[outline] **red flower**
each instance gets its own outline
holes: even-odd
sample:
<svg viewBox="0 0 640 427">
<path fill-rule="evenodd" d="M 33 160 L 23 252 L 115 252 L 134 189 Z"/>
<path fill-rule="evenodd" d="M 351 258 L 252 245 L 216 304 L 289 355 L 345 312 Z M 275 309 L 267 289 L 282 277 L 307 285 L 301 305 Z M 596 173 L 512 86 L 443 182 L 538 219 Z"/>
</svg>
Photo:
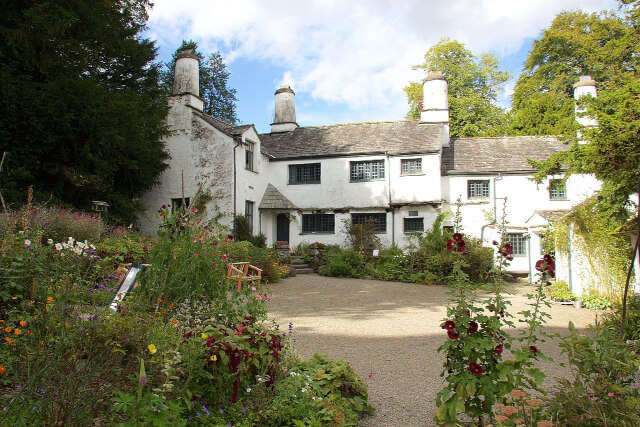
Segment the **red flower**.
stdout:
<svg viewBox="0 0 640 427">
<path fill-rule="evenodd" d="M 513 253 L 513 248 L 511 244 L 509 243 L 504 243 L 500 249 L 500 253 L 502 256 L 506 256 L 514 254 Z"/>
<path fill-rule="evenodd" d="M 457 252 L 464 252 L 466 247 L 466 244 L 464 240 L 461 240 L 457 242 Z"/>
<path fill-rule="evenodd" d="M 469 324 L 468 333 L 471 334 L 476 333 L 478 330 L 478 325 L 475 321 L 471 321 Z"/>
<path fill-rule="evenodd" d="M 503 352 L 503 348 L 504 350 L 503 344 L 500 344 L 495 347 L 495 352 L 499 354 L 502 354 Z"/>
<path fill-rule="evenodd" d="M 467 369 L 475 375 L 477 376 L 481 376 L 483 372 L 483 368 L 478 364 L 474 362 L 472 362 Z"/>
<path fill-rule="evenodd" d="M 449 320 L 443 324 L 442 328 L 447 330 L 448 331 L 452 331 L 454 330 L 456 325 L 455 324 L 453 321 Z"/>
<path fill-rule="evenodd" d="M 459 333 L 451 331 L 448 331 L 447 333 L 449 338 L 453 340 L 457 340 L 459 337 L 460 336 Z"/>
<path fill-rule="evenodd" d="M 448 240 L 446 246 L 447 250 L 450 250 L 454 249 L 455 245 L 455 242 L 453 240 L 449 239 Z"/>
<path fill-rule="evenodd" d="M 454 233 L 452 237 L 455 242 L 459 242 L 462 241 L 462 235 L 459 233 Z"/>
<path fill-rule="evenodd" d="M 537 355 L 538 350 L 536 346 L 532 345 L 528 348 L 535 354 L 533 355 Z"/>
</svg>

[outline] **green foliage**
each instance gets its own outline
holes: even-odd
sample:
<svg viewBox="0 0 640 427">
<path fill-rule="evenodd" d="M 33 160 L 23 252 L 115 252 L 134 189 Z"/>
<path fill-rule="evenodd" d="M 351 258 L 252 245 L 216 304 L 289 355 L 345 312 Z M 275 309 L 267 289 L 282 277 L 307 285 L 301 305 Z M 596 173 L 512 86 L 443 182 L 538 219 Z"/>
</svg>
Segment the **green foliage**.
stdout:
<svg viewBox="0 0 640 427">
<path fill-rule="evenodd" d="M 463 44 L 445 38 L 429 49 L 425 55 L 425 62 L 412 68 L 428 71 L 441 71 L 448 82 L 448 87 L 451 137 L 490 136 L 504 135 L 507 123 L 505 111 L 496 105 L 498 93 L 510 77 L 507 72 L 498 70 L 498 58 L 490 54 L 482 54 L 480 59 L 476 58 Z M 410 107 L 407 118 L 419 118 L 422 107 L 423 90 L 421 83 L 411 82 L 405 89 Z"/>
<path fill-rule="evenodd" d="M 599 426 L 604 425 L 639 425 L 640 419 L 637 408 L 640 403 L 640 391 L 637 384 L 634 380 L 640 367 L 640 362 L 636 354 L 618 340 L 618 325 L 612 330 L 596 326 L 590 335 L 579 335 L 571 323 L 570 333 L 560 345 L 567 357 L 573 373 L 573 379 L 557 378 L 558 384 L 554 397 L 549 407 L 559 423 L 569 425 Z"/>
<path fill-rule="evenodd" d="M 197 43 L 192 40 L 187 42 L 183 40 L 181 45 L 174 53 L 171 61 L 165 64 L 165 69 L 162 73 L 162 83 L 168 93 L 170 93 L 173 87 L 175 68 L 175 62 L 178 54 L 181 50 L 188 49 L 194 49 L 199 59 L 200 66 L 199 71 L 199 94 L 204 102 L 203 110 L 206 114 L 234 125 L 238 122 L 236 111 L 236 89 L 230 88 L 227 85 L 230 74 L 219 51 L 214 52 L 205 60 L 204 55 L 197 50 Z"/>
<path fill-rule="evenodd" d="M 376 234 L 376 223 L 372 220 L 367 220 L 361 223 L 355 224 L 349 219 L 343 219 L 343 225 L 345 236 L 345 241 L 346 245 L 353 250 L 357 251 L 370 253 L 375 249 L 379 249 L 381 245 L 379 237 Z"/>
<path fill-rule="evenodd" d="M 576 299 L 576 296 L 570 291 L 567 283 L 563 281 L 559 281 L 545 288 L 546 291 L 551 298 L 557 301 L 572 301 Z"/>
<path fill-rule="evenodd" d="M 238 241 L 246 241 L 250 242 L 255 246 L 261 248 L 266 248 L 266 238 L 265 234 L 253 235 L 252 225 L 249 222 L 247 218 L 241 215 L 237 215 L 235 218 L 235 236 Z"/>
<path fill-rule="evenodd" d="M 591 75 L 597 82 L 598 95 L 596 99 L 587 96 L 580 104 L 588 110 L 585 114 L 598 120 L 598 127 L 580 130 L 588 144 L 580 145 L 574 144 L 568 151 L 555 153 L 543 162 L 531 162 L 540 170 L 536 177 L 540 181 L 546 177 L 566 170 L 566 174 L 591 173 L 603 182 L 600 200 L 608 214 L 622 220 L 628 215 L 625 208 L 629 206 L 629 195 L 635 193 L 640 169 L 640 155 L 637 149 L 637 142 L 640 131 L 640 107 L 636 101 L 640 95 L 640 81 L 637 52 L 640 46 L 639 3 L 624 1 L 627 5 L 620 16 L 605 13 L 561 12 L 540 39 L 536 40 L 514 92 L 512 115 L 512 131 L 517 134 L 550 134 L 561 135 L 568 141 L 576 142 L 578 126 L 574 119 L 573 86 L 583 74 Z"/>
<path fill-rule="evenodd" d="M 110 258 L 117 265 L 124 263 L 145 263 L 149 260 L 152 244 L 147 240 L 135 234 L 128 234 L 122 237 L 109 237 L 102 240 L 96 245 L 99 255 L 104 258 Z"/>
<path fill-rule="evenodd" d="M 271 283 L 277 282 L 283 277 L 289 274 L 288 266 L 279 263 L 280 261 L 275 250 L 271 248 L 263 248 L 254 246 L 247 241 L 230 244 L 227 252 L 230 262 L 241 262 L 246 261 L 262 270 L 262 277 L 264 282 Z"/>
<path fill-rule="evenodd" d="M 630 294 L 628 297 L 627 306 L 626 321 L 623 339 L 634 341 L 640 340 L 640 296 Z M 619 331 L 621 323 L 622 305 L 619 300 L 613 307 L 613 311 L 603 314 L 602 319 L 602 326 L 613 331 Z M 636 346 L 640 348 L 640 343 L 636 342 Z"/>
<path fill-rule="evenodd" d="M 610 299 L 600 297 L 591 293 L 584 293 L 579 299 L 583 302 L 583 307 L 594 310 L 605 310 L 610 309 L 612 305 Z"/>
<path fill-rule="evenodd" d="M 88 3 L 55 3 L 40 0 L 3 2 L 0 7 L 0 101 L 0 151 L 7 152 L 0 184 L 5 199 L 12 204 L 25 201 L 24 189 L 33 184 L 36 199 L 63 203 L 88 211 L 92 200 L 103 200 L 109 204 L 109 219 L 113 222 L 133 223 L 140 206 L 138 197 L 153 186 L 168 157 L 160 142 L 166 133 L 165 120 L 167 109 L 165 93 L 160 89 L 158 67 L 155 63 L 156 49 L 154 43 L 142 36 L 148 16 L 149 0 L 119 1 L 99 0 Z"/>
</svg>

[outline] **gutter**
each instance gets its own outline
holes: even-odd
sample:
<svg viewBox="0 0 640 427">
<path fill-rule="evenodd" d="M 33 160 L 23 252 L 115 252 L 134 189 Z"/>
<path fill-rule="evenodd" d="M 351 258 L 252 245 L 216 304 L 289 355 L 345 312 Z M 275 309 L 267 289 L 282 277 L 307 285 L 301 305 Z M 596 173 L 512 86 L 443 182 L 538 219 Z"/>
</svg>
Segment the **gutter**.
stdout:
<svg viewBox="0 0 640 427">
<path fill-rule="evenodd" d="M 395 212 L 393 208 L 392 202 L 391 179 L 391 170 L 390 157 L 389 152 L 385 152 L 387 160 L 388 168 L 388 194 L 389 206 L 392 216 L 392 228 L 391 243 L 393 247 L 395 244 Z"/>
</svg>

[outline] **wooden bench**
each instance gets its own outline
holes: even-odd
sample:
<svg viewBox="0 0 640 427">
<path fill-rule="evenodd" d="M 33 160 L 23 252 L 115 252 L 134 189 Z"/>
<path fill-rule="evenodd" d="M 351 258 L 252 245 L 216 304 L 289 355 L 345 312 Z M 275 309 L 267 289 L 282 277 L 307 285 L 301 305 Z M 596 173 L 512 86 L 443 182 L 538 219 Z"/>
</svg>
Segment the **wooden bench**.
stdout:
<svg viewBox="0 0 640 427">
<path fill-rule="evenodd" d="M 252 265 L 248 262 L 239 262 L 235 263 L 228 263 L 227 281 L 231 282 L 235 282 L 237 290 L 240 290 L 243 282 L 250 284 L 254 284 L 256 287 L 260 285 L 261 280 L 262 270 Z"/>
</svg>

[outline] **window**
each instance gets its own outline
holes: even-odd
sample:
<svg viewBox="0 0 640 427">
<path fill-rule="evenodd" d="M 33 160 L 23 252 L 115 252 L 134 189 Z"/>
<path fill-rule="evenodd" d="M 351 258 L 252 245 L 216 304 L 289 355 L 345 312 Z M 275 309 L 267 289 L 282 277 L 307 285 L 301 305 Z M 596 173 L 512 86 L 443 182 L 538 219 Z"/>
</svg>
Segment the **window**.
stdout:
<svg viewBox="0 0 640 427">
<path fill-rule="evenodd" d="M 302 214 L 302 233 L 334 233 L 334 214 Z"/>
<path fill-rule="evenodd" d="M 404 233 L 424 232 L 424 225 L 423 218 L 415 217 L 404 217 Z"/>
<path fill-rule="evenodd" d="M 522 233 L 507 233 L 505 240 L 511 244 L 513 248 L 513 256 L 525 256 L 527 253 L 526 247 L 527 237 Z"/>
<path fill-rule="evenodd" d="M 468 180 L 468 199 L 477 198 L 489 198 L 489 180 Z"/>
<path fill-rule="evenodd" d="M 245 147 L 245 166 L 247 170 L 254 171 L 254 156 L 253 158 L 254 150 L 254 143 L 252 142 L 247 141 Z"/>
<path fill-rule="evenodd" d="M 175 198 L 171 199 L 171 213 L 173 214 L 179 212 L 179 211 L 184 212 L 187 207 L 189 206 L 190 202 L 190 198 L 186 197 L 184 199 L 184 207 L 182 202 L 182 198 Z"/>
<path fill-rule="evenodd" d="M 550 200 L 567 200 L 566 183 L 559 179 L 551 179 L 549 182 L 549 196 Z"/>
<path fill-rule="evenodd" d="M 455 231 L 455 230 L 454 226 L 448 225 L 443 225 L 442 227 L 443 231 L 449 233 L 453 234 Z"/>
<path fill-rule="evenodd" d="M 250 226 L 250 229 L 253 234 L 253 227 L 254 207 L 254 202 L 250 201 L 245 201 L 245 217 Z"/>
<path fill-rule="evenodd" d="M 305 164 L 289 165 L 289 184 L 304 184 L 321 183 L 321 167 L 320 163 L 314 163 L 310 164 Z"/>
<path fill-rule="evenodd" d="M 386 213 L 351 213 L 352 224 L 361 224 L 371 220 L 375 226 L 375 233 L 386 233 Z"/>
<path fill-rule="evenodd" d="M 368 161 L 350 162 L 350 181 L 353 182 L 366 181 L 378 179 L 383 179 L 385 176 L 384 160 L 377 160 L 373 161 Z"/>
<path fill-rule="evenodd" d="M 417 158 L 413 159 L 401 159 L 401 175 L 407 175 L 422 174 L 422 158 Z"/>
</svg>

